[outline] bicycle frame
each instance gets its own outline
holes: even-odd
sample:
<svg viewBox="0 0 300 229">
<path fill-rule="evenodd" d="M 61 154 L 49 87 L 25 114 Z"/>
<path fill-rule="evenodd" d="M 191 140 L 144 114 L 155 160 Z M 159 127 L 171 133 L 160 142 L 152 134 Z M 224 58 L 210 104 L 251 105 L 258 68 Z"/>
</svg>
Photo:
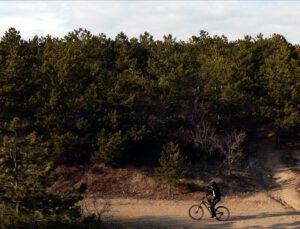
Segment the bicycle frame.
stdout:
<svg viewBox="0 0 300 229">
<path fill-rule="evenodd" d="M 209 202 L 204 199 L 202 199 L 199 205 L 200 206 L 204 205 L 206 207 L 207 211 L 211 213 L 210 206 Z"/>
</svg>

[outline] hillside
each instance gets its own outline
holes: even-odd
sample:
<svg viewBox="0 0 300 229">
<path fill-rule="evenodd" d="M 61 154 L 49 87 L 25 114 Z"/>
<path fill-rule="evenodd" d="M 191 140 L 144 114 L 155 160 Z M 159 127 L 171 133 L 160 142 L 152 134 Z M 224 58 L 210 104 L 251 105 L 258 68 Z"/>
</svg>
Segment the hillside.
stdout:
<svg viewBox="0 0 300 229">
<path fill-rule="evenodd" d="M 277 200 L 283 204 L 283 205 L 288 206 L 300 211 L 300 151 L 298 148 L 286 147 L 282 149 L 275 149 L 268 145 L 261 144 L 258 148 L 257 146 L 258 154 L 262 155 L 260 161 L 263 166 L 261 172 L 263 179 L 262 183 L 271 197 Z"/>
<path fill-rule="evenodd" d="M 102 164 L 98 164 L 91 167 L 87 166 L 75 167 L 58 167 L 57 172 L 60 176 L 58 182 L 51 188 L 59 190 L 85 182 L 88 186 L 86 198 L 83 205 L 87 215 L 96 210 L 92 202 L 96 202 L 96 206 L 100 209 L 105 201 L 110 205 L 109 211 L 103 214 L 104 224 L 109 228 L 196 228 L 200 225 L 207 228 L 300 228 L 300 173 L 299 169 L 300 151 L 296 148 L 289 147 L 278 149 L 268 141 L 264 141 L 259 144 L 252 143 L 257 153 L 255 162 L 252 168 L 246 169 L 244 173 L 236 172 L 231 177 L 225 176 L 215 176 L 206 172 L 201 172 L 197 166 L 193 167 L 193 176 L 186 180 L 187 186 L 173 189 L 172 195 L 168 196 L 167 185 L 156 177 L 152 168 L 118 168 L 106 167 Z M 208 181 L 213 178 L 217 179 L 225 196 L 220 203 L 227 206 L 231 211 L 232 216 L 230 222 L 222 223 L 208 220 L 208 214 L 206 211 L 204 219 L 199 222 L 193 221 L 188 218 L 187 211 L 190 205 L 194 204 L 205 192 Z"/>
<path fill-rule="evenodd" d="M 96 195 L 116 198 L 124 197 L 154 199 L 192 199 L 206 191 L 208 183 L 212 180 L 217 181 L 222 190 L 222 194 L 226 196 L 243 195 L 258 192 L 265 189 L 277 199 L 284 198 L 286 192 L 291 192 L 293 197 L 300 189 L 300 150 L 289 147 L 278 149 L 268 141 L 263 141 L 259 144 L 255 143 L 251 143 L 256 153 L 250 161 L 250 165 L 246 168 L 238 170 L 229 176 L 222 172 L 222 170 L 215 167 L 206 167 L 202 169 L 200 165 L 193 165 L 191 175 L 183 181 L 183 185 L 178 187 L 174 187 L 170 197 L 167 191 L 168 185 L 160 179 L 153 168 L 147 167 L 112 167 L 101 164 L 74 166 L 60 166 L 55 170 L 59 180 L 50 188 L 54 191 L 59 191 L 78 186 L 82 183 L 87 184 L 87 195 Z M 289 201 L 287 198 L 287 205 Z"/>
<path fill-rule="evenodd" d="M 236 172 L 230 177 L 220 175 L 216 177 L 214 174 L 206 172 L 201 172 L 197 166 L 192 167 L 194 176 L 184 180 L 184 185 L 172 188 L 171 196 L 168 195 L 168 184 L 160 179 L 153 170 L 155 169 L 145 168 L 133 168 L 135 167 L 119 168 L 106 167 L 102 164 L 95 164 L 97 165 L 89 166 L 68 167 L 62 166 L 57 168 L 56 172 L 59 178 L 55 184 L 50 188 L 54 191 L 59 191 L 78 186 L 82 183 L 87 184 L 87 194 L 95 196 L 111 198 L 134 198 L 157 199 L 196 199 L 207 191 L 208 184 L 212 179 L 216 180 L 221 188 L 224 195 L 229 195 L 245 194 L 251 192 L 259 191 L 261 187 L 256 178 L 249 172 Z"/>
</svg>

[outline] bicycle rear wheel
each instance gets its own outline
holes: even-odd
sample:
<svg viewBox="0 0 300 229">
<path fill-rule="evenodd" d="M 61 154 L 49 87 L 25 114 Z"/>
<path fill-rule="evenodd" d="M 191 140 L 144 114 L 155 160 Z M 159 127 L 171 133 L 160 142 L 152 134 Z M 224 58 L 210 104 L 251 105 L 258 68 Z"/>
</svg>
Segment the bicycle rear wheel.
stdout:
<svg viewBox="0 0 300 229">
<path fill-rule="evenodd" d="M 215 209 L 216 213 L 216 219 L 220 221 L 227 221 L 229 219 L 230 215 L 229 209 L 224 206 L 220 206 Z"/>
<path fill-rule="evenodd" d="M 190 207 L 188 213 L 189 211 L 189 215 L 191 219 L 196 220 L 200 220 L 203 216 L 204 212 L 202 207 L 199 205 L 194 205 Z"/>
</svg>

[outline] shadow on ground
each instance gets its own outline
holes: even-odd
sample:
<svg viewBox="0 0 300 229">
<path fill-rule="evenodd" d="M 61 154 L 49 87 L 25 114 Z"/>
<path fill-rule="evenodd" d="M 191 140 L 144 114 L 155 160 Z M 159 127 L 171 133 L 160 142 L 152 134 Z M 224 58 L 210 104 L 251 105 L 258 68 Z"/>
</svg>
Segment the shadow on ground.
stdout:
<svg viewBox="0 0 300 229">
<path fill-rule="evenodd" d="M 205 228 L 209 229 L 226 228 L 230 229 L 236 228 L 235 223 L 240 221 L 244 221 L 256 219 L 258 220 L 262 219 L 279 217 L 284 216 L 300 216 L 300 212 L 294 211 L 290 211 L 288 212 L 281 212 L 265 213 L 256 215 L 240 216 L 233 216 L 229 221 L 223 222 L 216 221 L 215 219 L 209 219 L 205 218 L 199 221 L 191 220 L 187 218 L 173 216 L 163 217 L 164 216 L 158 217 L 141 217 L 135 218 L 128 220 L 115 220 L 111 222 L 104 222 L 104 228 L 121 229 L 170 229 L 168 228 L 188 229 Z M 300 219 L 291 223 L 275 223 L 270 226 L 264 226 L 263 228 L 277 229 L 282 228 L 289 228 L 296 229 L 300 228 Z M 252 226 L 247 226 L 246 223 L 244 228 L 255 229 L 262 228 L 262 225 Z"/>
<path fill-rule="evenodd" d="M 233 216 L 230 221 L 248 220 L 255 219 L 269 218 L 273 217 L 288 216 L 300 216 L 300 212 L 296 211 L 290 211 L 286 212 L 282 212 L 264 213 L 256 215 L 240 216 Z M 299 227 L 300 229 L 300 224 Z"/>
</svg>

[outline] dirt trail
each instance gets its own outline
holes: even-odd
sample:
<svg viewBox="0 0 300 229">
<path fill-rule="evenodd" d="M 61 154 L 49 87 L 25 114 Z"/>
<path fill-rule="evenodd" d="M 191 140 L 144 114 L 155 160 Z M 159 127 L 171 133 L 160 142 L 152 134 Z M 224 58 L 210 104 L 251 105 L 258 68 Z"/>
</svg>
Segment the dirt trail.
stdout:
<svg viewBox="0 0 300 229">
<path fill-rule="evenodd" d="M 266 145 L 262 145 L 262 143 L 258 149 L 258 153 L 263 156 L 261 156 L 263 160 L 259 160 L 264 162 L 262 175 L 264 180 L 264 184 L 267 191 L 270 196 L 279 201 L 284 205 L 292 207 L 296 210 L 300 211 L 300 197 L 299 193 L 300 175 L 300 154 L 299 150 L 287 150 L 271 149 L 270 144 Z M 289 155 L 289 160 L 292 160 L 292 165 L 283 162 L 282 159 L 284 155 Z"/>
<path fill-rule="evenodd" d="M 300 228 L 300 212 L 292 209 L 286 208 L 279 203 L 275 201 L 266 194 L 259 193 L 252 196 L 237 198 L 238 197 L 224 198 L 220 204 L 227 206 L 231 212 L 231 217 L 229 221 L 225 222 L 219 222 L 214 219 L 210 219 L 208 212 L 205 212 L 203 219 L 199 221 L 191 220 L 188 215 L 188 209 L 196 201 L 176 201 L 154 200 L 120 199 L 110 199 L 111 207 L 110 212 L 103 218 L 107 228 L 130 228 L 134 229 L 161 228 L 180 228 L 184 229 L 199 228 L 280 228 Z M 91 206 L 90 211 L 93 211 Z"/>
</svg>

